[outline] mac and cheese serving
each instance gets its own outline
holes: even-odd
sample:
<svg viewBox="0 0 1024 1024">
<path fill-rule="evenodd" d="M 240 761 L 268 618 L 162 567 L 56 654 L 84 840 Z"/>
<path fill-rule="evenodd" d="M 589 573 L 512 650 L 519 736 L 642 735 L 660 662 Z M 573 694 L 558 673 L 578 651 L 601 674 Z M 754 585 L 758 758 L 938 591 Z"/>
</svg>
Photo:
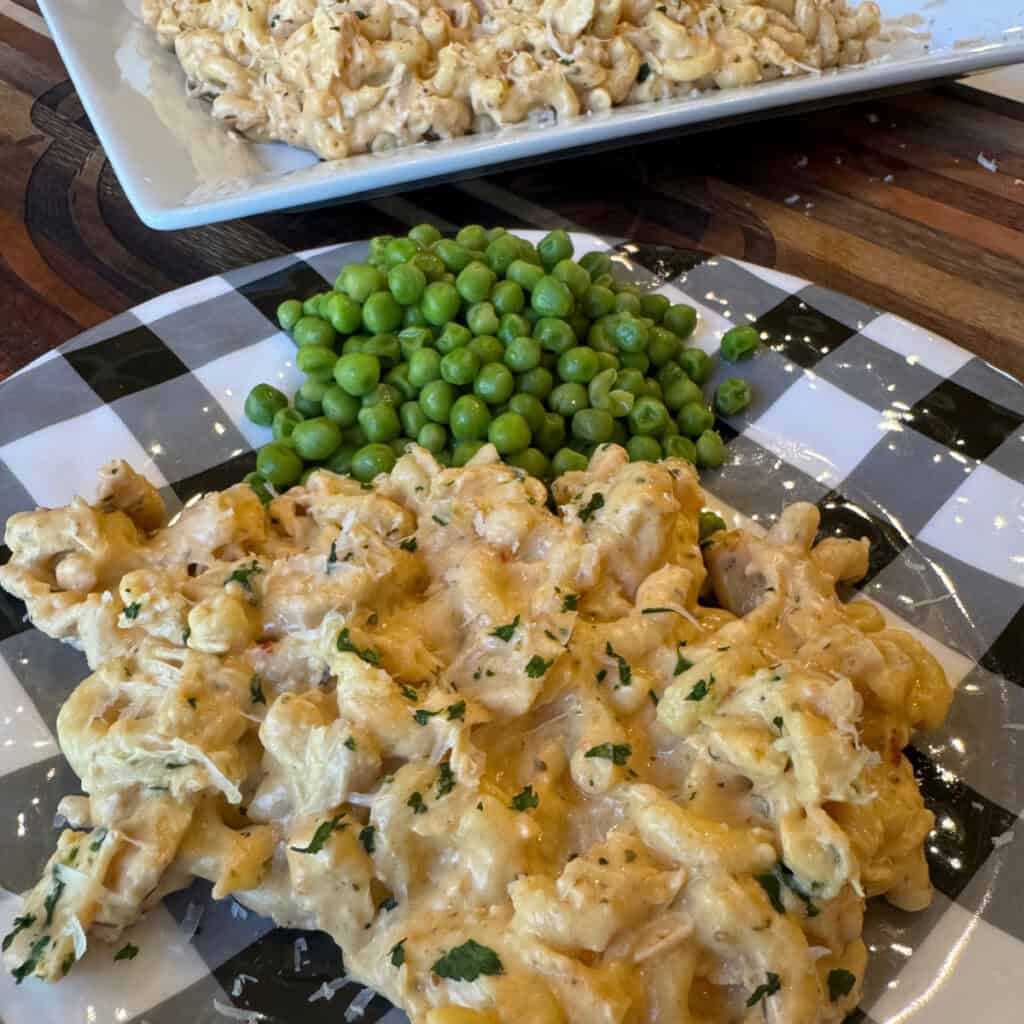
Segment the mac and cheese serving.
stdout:
<svg viewBox="0 0 1024 1024">
<path fill-rule="evenodd" d="M 331 159 L 434 139 L 445 139 L 533 119 L 563 119 L 623 104 L 665 99 L 708 89 L 728 88 L 861 62 L 880 22 L 878 5 L 870 1 L 853 6 L 838 0 L 491 0 L 143 0 L 143 17 L 164 45 L 174 48 L 192 93 L 212 99 L 212 114 L 253 139 L 285 141 Z"/>
<path fill-rule="evenodd" d="M 545 487 L 485 448 L 463 469 L 444 469 L 417 447 L 369 487 L 322 470 L 264 506 L 246 484 L 204 496 L 164 527 L 160 496 L 122 461 L 104 467 L 97 503 L 17 514 L 6 525 L 12 556 L 0 585 L 24 601 L 37 628 L 84 651 L 91 670 L 59 713 L 59 740 L 86 793 L 62 801 L 67 827 L 4 948 L 14 976 L 60 980 L 95 940 L 113 941 L 150 906 L 196 877 L 285 926 L 327 931 L 344 951 L 345 971 L 406 1010 L 415 1024 L 714 1024 L 765 1019 L 792 1024 L 839 1022 L 858 1002 L 867 954 L 861 936 L 865 899 L 882 894 L 902 909 L 922 909 L 932 895 L 921 843 L 933 824 L 902 751 L 913 728 L 941 722 L 952 693 L 934 659 L 907 634 L 890 630 L 867 602 L 840 603 L 834 587 L 866 572 L 867 541 L 828 539 L 814 546 L 817 510 L 794 504 L 764 537 L 729 530 L 699 545 L 700 490 L 689 462 L 630 463 L 621 447 L 600 447 L 586 470 L 557 478 L 550 503 Z"/>
</svg>

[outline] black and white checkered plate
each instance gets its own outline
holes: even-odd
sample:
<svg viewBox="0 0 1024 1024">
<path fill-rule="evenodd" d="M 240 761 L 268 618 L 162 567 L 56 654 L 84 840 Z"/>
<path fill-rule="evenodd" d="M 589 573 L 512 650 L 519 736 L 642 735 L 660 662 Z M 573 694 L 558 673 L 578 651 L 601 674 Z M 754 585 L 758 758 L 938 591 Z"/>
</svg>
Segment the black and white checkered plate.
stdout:
<svg viewBox="0 0 1024 1024">
<path fill-rule="evenodd" d="M 754 405 L 723 427 L 732 457 L 726 468 L 703 475 L 708 490 L 743 521 L 764 525 L 795 499 L 815 502 L 822 511 L 822 533 L 870 537 L 872 569 L 858 588 L 934 652 L 959 690 L 948 722 L 938 733 L 918 737 L 909 753 L 937 825 L 926 845 L 937 893 L 930 910 L 909 915 L 880 904 L 869 910 L 867 934 L 871 955 L 862 1014 L 866 1020 L 958 1024 L 973 1009 L 993 1024 L 1020 1020 L 1024 991 L 1024 831 L 1017 820 L 1024 803 L 1024 411 L 1023 386 L 949 342 L 891 315 L 780 273 L 698 253 L 576 236 L 577 251 L 612 247 L 624 269 L 699 307 L 698 345 L 714 353 L 724 329 L 749 321 L 761 331 L 766 347 L 754 360 L 733 368 L 755 387 Z M 342 262 L 362 257 L 365 245 L 319 249 L 237 270 L 159 297 L 84 333 L 0 386 L 0 521 L 20 509 L 65 504 L 75 493 L 92 496 L 95 468 L 112 457 L 124 457 L 160 487 L 173 511 L 199 492 L 230 485 L 248 471 L 267 432 L 245 421 L 242 405 L 251 385 L 268 379 L 290 393 L 299 383 L 291 344 L 272 319 L 281 299 L 323 290 Z M 277 929 L 231 902 L 212 903 L 208 886 L 199 884 L 168 899 L 130 934 L 139 956 L 120 963 L 101 945 L 57 987 L 0 978 L 0 1018 L 8 1024 L 206 1023 L 228 1019 L 307 1024 L 348 1019 L 403 1021 L 380 997 L 352 1004 L 359 986 L 325 986 L 343 973 L 339 952 L 326 936 Z M 0 596 L 0 933 L 18 911 L 15 894 L 32 885 L 56 838 L 53 821 L 58 798 L 79 786 L 53 739 L 58 706 L 86 672 L 82 656 L 28 628 L 20 603 Z"/>
</svg>

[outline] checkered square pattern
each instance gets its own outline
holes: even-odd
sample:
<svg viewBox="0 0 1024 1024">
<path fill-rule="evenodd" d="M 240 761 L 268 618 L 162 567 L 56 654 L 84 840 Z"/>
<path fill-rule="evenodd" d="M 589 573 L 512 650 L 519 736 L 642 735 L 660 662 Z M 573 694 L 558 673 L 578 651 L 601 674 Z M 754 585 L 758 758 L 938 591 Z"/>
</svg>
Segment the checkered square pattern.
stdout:
<svg viewBox="0 0 1024 1024">
<path fill-rule="evenodd" d="M 940 661 L 959 692 L 948 720 L 936 733 L 917 737 L 907 752 L 936 822 L 926 848 L 938 894 L 927 912 L 908 915 L 872 902 L 867 920 L 870 966 L 858 1021 L 906 1020 L 926 1003 L 929 1023 L 950 1024 L 984 991 L 986 1020 L 1019 1018 L 1024 925 L 1020 763 L 1024 738 L 1024 387 L 950 343 L 891 315 L 778 272 L 694 252 L 585 237 L 580 249 L 603 248 L 641 284 L 694 304 L 701 315 L 691 343 L 713 354 L 732 325 L 753 323 L 766 344 L 755 358 L 736 366 L 720 363 L 710 387 L 735 374 L 749 380 L 756 396 L 748 409 L 719 425 L 732 459 L 703 479 L 716 501 L 767 528 L 790 501 L 811 501 L 821 512 L 820 535 L 870 538 L 870 573 L 850 597 L 875 601 L 891 624 L 912 631 Z M 365 257 L 365 243 L 291 255 L 230 272 L 153 300 L 84 333 L 0 388 L 0 516 L 92 492 L 95 469 L 109 457 L 125 457 L 149 476 L 175 509 L 204 491 L 226 487 L 250 471 L 269 432 L 246 421 L 243 400 L 251 387 L 264 379 L 291 393 L 300 383 L 291 342 L 275 325 L 279 302 L 325 290 L 343 262 Z M 204 882 L 168 898 L 131 933 L 140 957 L 116 968 L 92 957 L 55 989 L 0 980 L 0 1018 L 8 1024 L 64 1024 L 88 1005 L 90 1021 L 161 1024 L 225 1019 L 216 1006 L 285 1024 L 342 1020 L 359 987 L 322 988 L 344 972 L 341 952 L 324 936 L 281 929 L 230 901 L 214 903 Z M 0 594 L 0 815 L 7 843 L 0 865 L 0 932 L 19 909 L 13 894 L 31 886 L 52 848 L 57 801 L 79 785 L 55 742 L 56 712 L 86 671 L 83 656 L 28 629 L 20 603 Z M 377 997 L 366 1007 L 363 1021 L 400 1024 L 404 1018 Z M 955 947 L 957 968 L 946 978 L 946 962 Z"/>
</svg>

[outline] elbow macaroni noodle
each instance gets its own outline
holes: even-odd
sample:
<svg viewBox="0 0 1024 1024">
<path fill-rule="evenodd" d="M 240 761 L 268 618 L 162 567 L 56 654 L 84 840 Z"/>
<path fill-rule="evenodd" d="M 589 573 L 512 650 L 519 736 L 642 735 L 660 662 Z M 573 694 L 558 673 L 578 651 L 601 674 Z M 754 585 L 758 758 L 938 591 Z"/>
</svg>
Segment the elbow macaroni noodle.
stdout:
<svg viewBox="0 0 1024 1024">
<path fill-rule="evenodd" d="M 702 90 L 729 88 L 863 62 L 868 41 L 879 32 L 879 7 L 871 1 L 850 8 L 845 0 L 665 0 L 339 0 L 143 0 L 143 18 L 166 47 L 173 48 L 186 74 L 188 91 L 212 100 L 212 114 L 253 139 L 286 141 L 330 160 L 537 119 L 564 119 L 622 104 L 666 99 Z"/>
<path fill-rule="evenodd" d="M 758 1002 L 786 1024 L 837 1024 L 857 1004 L 867 957 L 861 934 L 866 899 L 881 894 L 905 910 L 926 906 L 932 893 L 921 845 L 932 824 L 902 750 L 912 728 L 941 723 L 952 693 L 936 662 L 910 635 L 889 629 L 868 602 L 840 603 L 834 586 L 866 571 L 866 542 L 828 539 L 815 546 L 817 509 L 794 504 L 764 537 L 729 530 L 698 546 L 701 492 L 688 462 L 630 463 L 621 447 L 602 446 L 586 470 L 557 478 L 550 512 L 544 487 L 485 448 L 463 469 L 443 469 L 416 447 L 370 488 L 321 470 L 265 507 L 245 484 L 203 497 L 165 527 L 158 493 L 121 461 L 103 468 L 99 501 L 14 515 L 5 530 L 12 557 L 0 571 L 0 585 L 23 600 L 36 627 L 84 651 L 91 671 L 58 715 L 59 740 L 87 795 L 64 801 L 72 819 L 6 946 L 6 965 L 18 976 L 60 980 L 94 938 L 111 942 L 162 896 L 198 878 L 286 926 L 327 931 L 344 950 L 346 969 L 408 1012 L 414 1024 L 616 1024 L 741 1022 Z"/>
</svg>

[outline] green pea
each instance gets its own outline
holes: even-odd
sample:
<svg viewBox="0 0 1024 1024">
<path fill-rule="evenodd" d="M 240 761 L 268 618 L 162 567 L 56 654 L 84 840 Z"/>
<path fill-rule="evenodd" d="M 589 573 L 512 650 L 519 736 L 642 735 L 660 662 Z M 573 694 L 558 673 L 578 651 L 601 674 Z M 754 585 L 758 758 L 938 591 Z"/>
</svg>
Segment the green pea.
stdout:
<svg viewBox="0 0 1024 1024">
<path fill-rule="evenodd" d="M 624 313 L 634 317 L 640 317 L 642 314 L 642 304 L 638 295 L 628 292 L 618 292 L 615 298 L 615 312 Z"/>
<path fill-rule="evenodd" d="M 396 458 L 400 458 L 408 452 L 410 446 L 415 443 L 413 439 L 404 436 L 400 436 L 387 442 L 396 456 Z"/>
<path fill-rule="evenodd" d="M 302 304 L 303 315 L 310 316 L 320 317 L 320 303 L 324 293 L 320 292 L 313 295 L 304 300 Z"/>
<path fill-rule="evenodd" d="M 515 338 L 505 347 L 504 362 L 513 372 L 520 373 L 525 372 L 539 366 L 541 357 L 541 347 L 535 338 L 525 337 Z"/>
<path fill-rule="evenodd" d="M 480 368 L 479 358 L 466 347 L 460 347 L 446 354 L 441 361 L 441 373 L 442 379 L 456 386 L 467 386 L 474 380 Z"/>
<path fill-rule="evenodd" d="M 308 407 L 301 407 L 299 402 L 313 403 L 319 406 L 329 386 L 329 381 L 318 378 L 307 377 L 303 382 L 296 397 L 296 404 L 307 417 L 311 414 Z M 314 414 L 320 415 L 319 410 Z"/>
<path fill-rule="evenodd" d="M 540 344 L 543 349 L 556 355 L 560 355 L 577 345 L 577 339 L 571 328 L 564 320 L 553 317 L 542 317 L 533 327 L 533 336 Z"/>
<path fill-rule="evenodd" d="M 612 443 L 625 447 L 629 439 L 629 433 L 622 419 L 616 419 L 613 428 Z"/>
<path fill-rule="evenodd" d="M 525 418 L 516 412 L 505 412 L 495 418 L 490 424 L 488 430 L 488 439 L 501 454 L 509 454 L 522 451 L 529 446 L 532 436 L 529 426 Z"/>
<path fill-rule="evenodd" d="M 644 293 L 640 298 L 642 314 L 658 323 L 662 321 L 666 312 L 670 306 L 670 300 L 665 296 L 655 293 Z"/>
<path fill-rule="evenodd" d="M 397 334 L 402 358 L 406 361 L 410 360 L 414 352 L 432 345 L 434 340 L 434 335 L 430 328 L 422 327 L 405 327 Z"/>
<path fill-rule="evenodd" d="M 292 335 L 295 344 L 300 347 L 311 345 L 330 347 L 334 344 L 336 337 L 336 332 L 333 326 L 327 321 L 317 316 L 303 316 L 294 325 Z"/>
<path fill-rule="evenodd" d="M 428 322 L 425 317 L 420 306 L 405 306 L 403 310 L 402 324 L 402 328 L 428 326 Z"/>
<path fill-rule="evenodd" d="M 475 251 L 482 251 L 486 249 L 488 243 L 487 232 L 481 225 L 473 224 L 461 228 L 455 236 L 455 241 L 464 248 Z"/>
<path fill-rule="evenodd" d="M 727 459 L 727 449 L 720 435 L 715 430 L 707 429 L 699 436 L 695 444 L 697 459 L 697 465 L 703 468 L 715 468 L 721 466 Z"/>
<path fill-rule="evenodd" d="M 639 396 L 643 394 L 645 384 L 643 373 L 639 370 L 628 368 L 624 368 L 618 371 L 615 382 L 615 387 L 633 394 L 635 396 Z"/>
<path fill-rule="evenodd" d="M 384 264 L 390 268 L 409 262 L 420 250 L 420 246 L 411 238 L 394 238 L 384 247 Z"/>
<path fill-rule="evenodd" d="M 476 395 L 489 405 L 497 405 L 506 402 L 514 392 L 515 382 L 509 369 L 501 363 L 491 363 L 483 366 L 473 383 L 473 390 Z"/>
<path fill-rule="evenodd" d="M 491 419 L 491 415 L 486 404 L 474 395 L 463 395 L 456 400 L 451 409 L 449 424 L 452 435 L 457 441 L 474 440 L 486 438 Z"/>
<path fill-rule="evenodd" d="M 344 475 L 350 474 L 353 458 L 357 450 L 354 445 L 342 444 L 330 457 L 324 464 L 324 467 L 332 472 Z"/>
<path fill-rule="evenodd" d="M 498 283 L 493 289 L 491 299 L 495 309 L 500 315 L 521 313 L 525 305 L 525 296 L 522 287 L 513 281 L 506 280 Z"/>
<path fill-rule="evenodd" d="M 381 368 L 380 362 L 376 356 L 366 353 L 349 353 L 341 356 L 336 363 L 334 371 L 335 380 L 348 394 L 359 397 L 369 393 L 380 382 Z"/>
<path fill-rule="evenodd" d="M 521 468 L 528 474 L 536 479 L 541 480 L 547 479 L 550 475 L 550 462 L 546 455 L 536 447 L 530 447 L 522 451 L 509 455 L 506 461 L 511 465 Z"/>
<path fill-rule="evenodd" d="M 372 237 L 369 243 L 369 249 L 368 258 L 371 264 L 378 265 L 384 261 L 386 248 L 389 243 L 394 240 L 394 236 L 389 234 L 385 234 Z"/>
<path fill-rule="evenodd" d="M 543 401 L 549 396 L 554 386 L 554 379 L 551 371 L 542 366 L 538 366 L 523 373 L 517 378 L 516 387 L 519 392 L 530 394 Z"/>
<path fill-rule="evenodd" d="M 662 319 L 663 326 L 672 331 L 682 339 L 688 338 L 694 331 L 697 321 L 697 312 L 695 308 L 687 304 L 673 304 L 664 313 Z"/>
<path fill-rule="evenodd" d="M 424 348 L 414 351 L 411 355 L 409 361 L 409 380 L 415 388 L 422 388 L 432 381 L 440 379 L 441 373 L 440 369 L 442 356 L 434 348 Z"/>
<path fill-rule="evenodd" d="M 506 347 L 495 337 L 489 334 L 481 334 L 473 339 L 466 348 L 476 354 L 482 366 L 493 362 L 500 363 L 505 359 Z"/>
<path fill-rule="evenodd" d="M 261 474 L 257 472 L 250 472 L 244 476 L 242 482 L 248 484 L 256 494 L 262 504 L 267 505 L 273 498 L 273 496 L 266 486 L 270 482 Z"/>
<path fill-rule="evenodd" d="M 352 263 L 344 266 L 339 274 L 335 284 L 336 289 L 343 292 L 356 302 L 362 304 L 371 294 L 383 290 L 385 283 L 384 277 L 376 267 L 366 263 Z"/>
<path fill-rule="evenodd" d="M 713 511 L 708 509 L 704 509 L 700 511 L 698 519 L 699 527 L 699 542 L 702 544 L 710 539 L 713 534 L 727 529 L 727 525 L 724 519 L 719 515 Z"/>
<path fill-rule="evenodd" d="M 615 355 L 604 352 L 597 352 L 599 372 L 608 369 L 613 369 L 618 370 L 620 366 L 620 361 Z"/>
<path fill-rule="evenodd" d="M 600 409 L 586 408 L 577 412 L 572 416 L 571 430 L 574 437 L 589 443 L 604 443 L 611 440 L 613 429 L 613 419 L 609 412 Z"/>
<path fill-rule="evenodd" d="M 386 403 L 379 403 L 361 408 L 358 415 L 358 421 L 370 443 L 386 443 L 401 435 L 401 426 L 398 415 L 394 406 Z"/>
<path fill-rule="evenodd" d="M 449 422 L 451 409 L 457 395 L 455 388 L 445 380 L 434 380 L 425 385 L 420 394 L 419 401 L 424 412 L 429 419 L 436 423 L 445 424 Z"/>
<path fill-rule="evenodd" d="M 552 458 L 551 467 L 553 476 L 559 476 L 566 472 L 579 471 L 585 471 L 588 466 L 588 459 L 581 454 L 569 448 L 560 448 Z"/>
<path fill-rule="evenodd" d="M 455 285 L 459 294 L 467 303 L 471 304 L 484 301 L 489 297 L 496 280 L 496 274 L 484 262 L 473 261 L 460 271 L 456 279 Z"/>
<path fill-rule="evenodd" d="M 570 290 L 562 281 L 550 276 L 544 276 L 536 284 L 531 293 L 531 307 L 544 317 L 567 317 L 573 308 L 573 296 Z"/>
<path fill-rule="evenodd" d="M 645 377 L 641 394 L 637 397 L 645 396 L 654 398 L 662 401 L 663 398 L 661 386 L 656 379 Z"/>
<path fill-rule="evenodd" d="M 676 335 L 664 328 L 656 326 L 649 331 L 650 338 L 647 353 L 653 365 L 660 368 L 666 365 L 676 358 L 680 350 L 680 342 Z"/>
<path fill-rule="evenodd" d="M 399 418 L 403 434 L 413 438 L 417 437 L 420 431 L 429 421 L 418 402 L 414 400 L 408 400 L 399 407 Z"/>
<path fill-rule="evenodd" d="M 332 349 L 321 346 L 308 345 L 299 349 L 296 358 L 296 366 L 302 372 L 312 377 L 329 381 L 333 374 L 333 369 L 338 357 Z"/>
<path fill-rule="evenodd" d="M 428 422 L 420 430 L 417 435 L 417 443 L 432 453 L 436 455 L 444 449 L 448 441 L 448 431 L 438 423 Z"/>
<path fill-rule="evenodd" d="M 357 448 L 364 446 L 367 442 L 366 436 L 361 426 L 357 423 L 343 431 L 343 443 L 347 445 L 351 445 Z"/>
<path fill-rule="evenodd" d="M 612 337 L 610 328 L 614 325 L 614 319 L 608 315 L 590 324 L 586 336 L 587 344 L 599 353 L 618 355 L 618 349 Z"/>
<path fill-rule="evenodd" d="M 594 350 L 588 347 L 574 347 L 561 354 L 559 358 L 557 368 L 558 374 L 563 381 L 573 381 L 581 383 L 587 383 L 595 377 L 599 369 L 597 354 Z"/>
<path fill-rule="evenodd" d="M 473 336 L 470 330 L 458 322 L 450 321 L 444 327 L 436 342 L 437 348 L 444 356 L 458 348 L 468 345 Z"/>
<path fill-rule="evenodd" d="M 273 442 L 260 449 L 257 456 L 257 472 L 279 490 L 292 486 L 299 480 L 303 470 L 303 464 L 301 459 L 292 448 L 281 443 Z"/>
<path fill-rule="evenodd" d="M 507 347 L 516 337 L 529 336 L 531 332 L 531 325 L 522 315 L 514 313 L 506 313 L 501 316 L 497 336 Z"/>
<path fill-rule="evenodd" d="M 531 428 L 533 435 L 533 442 L 542 452 L 549 456 L 553 456 L 564 444 L 566 434 L 564 418 L 555 412 L 545 412 L 543 421 L 537 429 Z"/>
<path fill-rule="evenodd" d="M 293 408 L 281 408 L 274 416 L 272 422 L 272 434 L 274 441 L 290 443 L 290 438 L 295 426 L 304 420 L 303 413 Z"/>
<path fill-rule="evenodd" d="M 711 409 L 701 400 L 685 404 L 680 410 L 677 417 L 677 424 L 681 433 L 686 436 L 695 439 L 699 437 L 713 426 L 714 420 L 714 415 Z"/>
<path fill-rule="evenodd" d="M 369 296 L 363 305 L 362 312 L 362 320 L 366 330 L 373 334 L 381 334 L 393 332 L 399 328 L 402 322 L 402 309 L 392 294 L 385 291 L 378 291 Z"/>
<path fill-rule="evenodd" d="M 581 383 L 573 382 L 568 382 L 560 385 L 553 390 L 548 397 L 548 404 L 550 409 L 569 419 L 577 412 L 588 407 L 588 393 Z"/>
<path fill-rule="evenodd" d="M 623 368 L 630 368 L 639 370 L 642 374 L 646 374 L 650 367 L 650 360 L 646 352 L 621 352 L 619 355 L 620 363 Z"/>
<path fill-rule="evenodd" d="M 718 386 L 715 393 L 715 405 L 720 414 L 727 416 L 732 416 L 746 408 L 751 402 L 751 388 L 746 381 L 735 377 L 731 377 L 722 381 Z"/>
<path fill-rule="evenodd" d="M 470 439 L 466 440 L 457 441 L 452 451 L 451 458 L 451 465 L 455 467 L 461 467 L 467 464 L 479 451 L 484 445 L 484 441 L 477 439 Z"/>
<path fill-rule="evenodd" d="M 435 461 L 442 467 L 447 468 L 452 466 L 453 453 L 451 449 L 445 448 L 434 455 Z"/>
<path fill-rule="evenodd" d="M 345 293 L 335 292 L 323 303 L 321 307 L 326 318 L 339 334 L 349 334 L 358 330 L 362 322 L 362 306 Z"/>
<path fill-rule="evenodd" d="M 445 264 L 432 252 L 420 251 L 409 261 L 409 265 L 419 269 L 424 275 L 427 281 L 440 280 L 446 271 Z"/>
<path fill-rule="evenodd" d="M 652 397 L 644 396 L 636 400 L 629 414 L 629 425 L 634 435 L 653 436 L 661 434 L 667 425 L 669 420 L 668 410 L 662 402 Z"/>
<path fill-rule="evenodd" d="M 498 275 L 504 276 L 511 264 L 520 257 L 520 247 L 519 240 L 512 236 L 506 234 L 498 237 L 489 242 L 484 254 L 487 265 Z"/>
<path fill-rule="evenodd" d="M 703 403 L 703 394 L 699 386 L 687 377 L 681 374 L 663 387 L 665 405 L 674 413 L 678 413 L 686 406 L 692 403 Z"/>
<path fill-rule="evenodd" d="M 388 286 L 395 301 L 405 307 L 419 302 L 427 283 L 426 275 L 421 269 L 409 263 L 401 263 L 389 269 L 388 278 Z"/>
<path fill-rule="evenodd" d="M 593 378 L 588 387 L 588 396 L 591 407 L 605 411 L 615 418 L 620 418 L 628 415 L 634 405 L 635 397 L 632 393 L 615 386 L 618 373 L 612 368 L 603 371 Z"/>
<path fill-rule="evenodd" d="M 571 259 L 563 259 L 556 264 L 550 272 L 552 277 L 562 282 L 576 299 L 581 299 L 587 292 L 591 286 L 590 274 Z"/>
<path fill-rule="evenodd" d="M 662 443 L 666 457 L 684 459 L 692 464 L 696 464 L 696 449 L 694 444 L 689 438 L 678 435 L 663 437 Z"/>
<path fill-rule="evenodd" d="M 732 328 L 723 335 L 721 346 L 721 353 L 723 358 L 733 363 L 748 359 L 752 357 L 760 345 L 760 336 L 755 328 L 747 325 Z"/>
<path fill-rule="evenodd" d="M 322 416 L 306 420 L 295 426 L 291 440 L 296 453 L 306 461 L 319 461 L 327 458 L 340 446 L 342 438 L 339 426 L 326 417 Z"/>
<path fill-rule="evenodd" d="M 383 383 L 399 393 L 403 399 L 408 400 L 414 398 L 419 389 L 413 385 L 409 377 L 409 368 L 408 363 L 403 362 L 392 368 L 385 376 Z"/>
<path fill-rule="evenodd" d="M 696 348 L 685 349 L 679 356 L 678 360 L 681 367 L 695 384 L 702 385 L 708 382 L 714 371 L 714 365 L 712 360 L 703 350 Z"/>
<path fill-rule="evenodd" d="M 538 244 L 537 249 L 544 267 L 549 270 L 555 266 L 561 261 L 571 259 L 573 252 L 573 244 L 568 233 L 561 229 L 555 229 L 547 234 Z"/>
<path fill-rule="evenodd" d="M 461 300 L 458 292 L 452 284 L 441 281 L 430 283 L 425 289 L 421 303 L 421 309 L 428 322 L 437 327 L 443 326 L 457 316 L 461 305 Z"/>
<path fill-rule="evenodd" d="M 590 285 L 582 296 L 581 307 L 585 316 L 592 320 L 596 320 L 613 312 L 615 307 L 615 295 L 608 289 L 600 286 Z"/>
<path fill-rule="evenodd" d="M 397 408 L 405 398 L 399 390 L 384 382 L 380 383 L 362 398 L 360 403 L 363 408 L 383 403 Z"/>
<path fill-rule="evenodd" d="M 478 302 L 469 308 L 466 313 L 466 323 L 474 335 L 495 335 L 499 328 L 500 322 L 494 306 L 491 302 Z"/>
<path fill-rule="evenodd" d="M 471 262 L 478 257 L 476 252 L 469 250 L 453 240 L 443 238 L 433 244 L 432 251 L 442 262 L 449 272 L 457 273 L 466 267 Z"/>
<path fill-rule="evenodd" d="M 362 344 L 362 353 L 375 356 L 381 364 L 382 369 L 389 369 L 397 365 L 401 359 L 401 347 L 397 337 L 393 334 L 387 333 L 373 335 Z"/>
<path fill-rule="evenodd" d="M 351 336 L 345 340 L 342 346 L 342 354 L 348 354 L 352 352 L 363 352 L 365 345 L 369 340 L 370 335 L 361 334 L 357 334 Z"/>
<path fill-rule="evenodd" d="M 629 439 L 626 447 L 631 461 L 643 461 L 656 462 L 662 458 L 662 448 L 658 441 L 653 437 L 641 435 L 635 435 Z"/>
<path fill-rule="evenodd" d="M 442 238 L 442 234 L 435 226 L 429 223 L 422 223 L 413 227 L 408 233 L 409 238 L 415 242 L 420 246 L 427 248 Z"/>
<path fill-rule="evenodd" d="M 389 473 L 393 468 L 396 461 L 396 456 L 392 448 L 386 444 L 380 443 L 373 443 L 360 448 L 353 457 L 351 467 L 351 473 L 358 480 L 365 483 L 370 483 L 378 474 Z"/>
<path fill-rule="evenodd" d="M 326 391 L 321 401 L 323 414 L 329 419 L 342 427 L 348 427 L 356 423 L 360 404 L 359 400 L 349 394 L 337 384 L 332 384 Z"/>
<path fill-rule="evenodd" d="M 582 255 L 579 260 L 580 266 L 587 271 L 593 280 L 602 275 L 610 275 L 613 264 L 607 253 L 595 250 Z"/>
<path fill-rule="evenodd" d="M 526 292 L 531 292 L 540 280 L 545 276 L 542 268 L 522 259 L 517 259 L 507 268 L 506 275 L 507 279 L 517 284 Z"/>
<path fill-rule="evenodd" d="M 262 383 L 253 387 L 245 400 L 244 409 L 247 418 L 255 424 L 266 427 L 271 425 L 276 414 L 288 406 L 288 399 L 281 391 L 269 384 Z"/>
<path fill-rule="evenodd" d="M 649 343 L 650 333 L 646 325 L 639 319 L 629 314 L 615 317 L 609 327 L 609 333 L 617 348 L 624 353 L 633 353 L 645 351 Z"/>
<path fill-rule="evenodd" d="M 543 427 L 547 412 L 541 401 L 535 396 L 525 393 L 516 393 L 508 400 L 508 411 L 520 414 L 526 421 L 533 435 Z"/>
<path fill-rule="evenodd" d="M 277 319 L 281 328 L 286 331 L 291 331 L 302 315 L 302 305 L 298 300 L 292 299 L 281 302 L 277 308 Z"/>
</svg>

